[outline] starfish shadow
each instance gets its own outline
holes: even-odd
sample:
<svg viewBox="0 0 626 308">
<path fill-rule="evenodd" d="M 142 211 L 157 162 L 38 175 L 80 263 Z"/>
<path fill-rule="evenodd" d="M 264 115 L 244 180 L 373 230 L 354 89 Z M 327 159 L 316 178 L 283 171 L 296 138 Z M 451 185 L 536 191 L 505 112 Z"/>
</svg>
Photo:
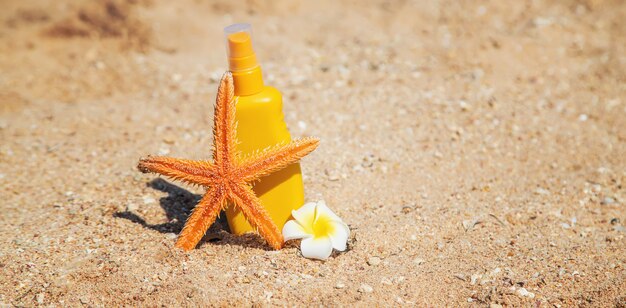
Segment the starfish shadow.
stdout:
<svg viewBox="0 0 626 308">
<path fill-rule="evenodd" d="M 157 224 L 150 224 L 143 218 L 131 211 L 120 211 L 113 214 L 114 217 L 126 219 L 141 225 L 146 228 L 157 231 L 161 233 L 172 233 L 179 234 L 182 230 L 187 219 L 195 206 L 200 200 L 202 196 L 191 192 L 167 181 L 161 178 L 157 178 L 147 183 L 148 187 L 167 193 L 167 196 L 160 198 L 160 205 L 165 212 L 168 222 Z M 262 249 L 267 250 L 272 250 L 259 235 L 250 233 L 239 236 L 231 234 L 227 222 L 225 213 L 222 211 L 219 216 L 206 233 L 202 240 L 195 248 L 199 248 L 204 244 L 208 242 L 212 242 L 219 245 L 237 245 Z"/>
<path fill-rule="evenodd" d="M 160 198 L 160 205 L 165 212 L 166 216 L 168 222 L 159 224 L 149 224 L 142 217 L 131 211 L 122 211 L 114 214 L 115 217 L 127 219 L 144 227 L 163 233 L 180 233 L 187 219 L 193 208 L 199 201 L 202 196 L 192 193 L 185 189 L 159 178 L 146 183 L 148 187 L 167 193 L 167 196 Z"/>
</svg>

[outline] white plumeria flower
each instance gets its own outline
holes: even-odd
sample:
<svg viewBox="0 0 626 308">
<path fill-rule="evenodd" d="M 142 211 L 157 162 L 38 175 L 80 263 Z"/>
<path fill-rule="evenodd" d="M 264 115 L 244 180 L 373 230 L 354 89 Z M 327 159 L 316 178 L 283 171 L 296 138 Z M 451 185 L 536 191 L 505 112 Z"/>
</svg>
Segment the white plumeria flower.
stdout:
<svg viewBox="0 0 626 308">
<path fill-rule="evenodd" d="M 296 239 L 302 239 L 301 244 L 301 251 L 303 256 L 307 258 L 325 260 L 331 255 L 333 248 L 339 251 L 345 251 L 348 237 L 350 232 L 349 227 L 333 212 L 327 207 L 324 201 L 307 203 L 297 210 L 292 210 L 292 215 L 295 219 L 287 222 L 282 231 L 285 241 Z"/>
</svg>

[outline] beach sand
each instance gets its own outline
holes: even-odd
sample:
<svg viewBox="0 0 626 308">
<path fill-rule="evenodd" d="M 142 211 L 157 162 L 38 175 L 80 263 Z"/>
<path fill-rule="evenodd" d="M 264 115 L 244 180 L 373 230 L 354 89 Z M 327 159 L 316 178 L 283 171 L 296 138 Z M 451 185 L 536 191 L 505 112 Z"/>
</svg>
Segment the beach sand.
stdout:
<svg viewBox="0 0 626 308">
<path fill-rule="evenodd" d="M 241 1 L 59 1 L 3 1 L 0 13 L 0 268 L 0 305 L 31 306 L 248 306 L 285 305 L 400 306 L 626 306 L 626 4 L 620 0 L 556 1 Z M 285 118 L 293 137 L 318 136 L 321 146 L 301 161 L 308 201 L 323 199 L 352 229 L 348 250 L 322 262 L 302 258 L 296 241 L 275 252 L 255 234 L 229 235 L 224 215 L 210 228 L 200 246 L 187 253 L 173 247 L 177 234 L 203 190 L 136 170 L 139 157 L 155 154 L 194 159 L 210 158 L 213 106 L 219 78 L 227 68 L 222 28 L 236 22 L 253 23 L 254 43 L 267 83 L 283 91 Z"/>
</svg>

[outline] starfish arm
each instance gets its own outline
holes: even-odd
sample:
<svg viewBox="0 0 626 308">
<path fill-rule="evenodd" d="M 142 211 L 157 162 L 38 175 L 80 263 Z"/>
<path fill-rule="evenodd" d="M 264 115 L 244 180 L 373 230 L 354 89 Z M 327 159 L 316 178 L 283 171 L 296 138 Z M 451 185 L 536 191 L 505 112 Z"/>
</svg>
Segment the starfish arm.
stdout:
<svg viewBox="0 0 626 308">
<path fill-rule="evenodd" d="M 240 178 L 247 182 L 257 180 L 262 177 L 270 174 L 298 161 L 311 152 L 319 145 L 319 139 L 311 137 L 292 141 L 290 144 L 274 146 L 252 154 L 244 159 L 237 171 Z"/>
<path fill-rule="evenodd" d="M 216 165 L 226 167 L 230 166 L 234 160 L 236 149 L 236 132 L 235 109 L 234 88 L 232 73 L 228 72 L 222 76 L 218 90 L 214 112 L 214 158 Z"/>
<path fill-rule="evenodd" d="M 226 196 L 223 191 L 222 187 L 218 187 L 209 189 L 200 201 L 195 207 L 191 215 L 187 220 L 183 229 L 179 236 L 175 246 L 188 251 L 194 248 L 204 235 L 210 226 L 215 220 L 224 205 Z"/>
<path fill-rule="evenodd" d="M 274 223 L 265 209 L 260 203 L 260 201 L 249 186 L 243 182 L 241 182 L 230 187 L 229 197 L 242 211 L 245 217 L 252 227 L 256 229 L 265 240 L 276 250 L 280 249 L 284 243 L 282 233 Z"/>
<path fill-rule="evenodd" d="M 182 181 L 191 184 L 206 186 L 210 185 L 212 178 L 216 175 L 215 167 L 210 161 L 197 161 L 157 156 L 149 156 L 144 158 L 140 159 L 138 166 L 139 170 L 144 173 L 151 172 L 158 173 L 169 177 L 173 179 Z"/>
</svg>

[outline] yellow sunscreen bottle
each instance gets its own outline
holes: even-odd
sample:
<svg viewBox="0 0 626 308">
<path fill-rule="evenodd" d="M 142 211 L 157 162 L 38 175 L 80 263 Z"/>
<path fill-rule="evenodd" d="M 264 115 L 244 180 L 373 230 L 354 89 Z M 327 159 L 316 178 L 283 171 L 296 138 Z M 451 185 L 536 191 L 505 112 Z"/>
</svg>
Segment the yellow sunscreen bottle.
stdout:
<svg viewBox="0 0 626 308">
<path fill-rule="evenodd" d="M 226 37 L 230 70 L 234 79 L 235 94 L 238 98 L 236 109 L 238 148 L 244 155 L 283 142 L 289 142 L 291 138 L 285 122 L 282 110 L 282 95 L 277 89 L 264 85 L 261 70 L 252 47 L 251 26 L 247 24 L 234 24 L 224 29 Z M 254 183 L 254 191 L 278 228 L 282 230 L 283 226 L 290 217 L 292 210 L 301 207 L 304 202 L 304 191 L 301 173 L 300 165 L 295 163 Z M 241 234 L 253 230 L 241 212 L 230 204 L 226 210 L 227 218 L 231 232 L 235 234 Z"/>
</svg>

